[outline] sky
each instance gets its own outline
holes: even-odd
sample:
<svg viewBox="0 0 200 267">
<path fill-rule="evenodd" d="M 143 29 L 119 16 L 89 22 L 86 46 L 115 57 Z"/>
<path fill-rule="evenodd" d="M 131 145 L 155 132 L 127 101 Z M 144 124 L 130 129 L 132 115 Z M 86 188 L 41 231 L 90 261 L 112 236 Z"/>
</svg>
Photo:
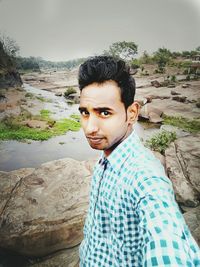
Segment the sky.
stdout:
<svg viewBox="0 0 200 267">
<path fill-rule="evenodd" d="M 192 50 L 200 46 L 200 0 L 0 0 L 0 33 L 15 39 L 20 47 L 20 56 L 39 56 L 47 60 L 56 61 L 62 61 L 99 54 L 108 49 L 112 43 L 120 41 L 134 41 L 138 46 L 139 56 L 145 50 L 150 53 L 154 52 L 161 47 L 165 47 L 173 51 L 177 51 Z"/>
</svg>

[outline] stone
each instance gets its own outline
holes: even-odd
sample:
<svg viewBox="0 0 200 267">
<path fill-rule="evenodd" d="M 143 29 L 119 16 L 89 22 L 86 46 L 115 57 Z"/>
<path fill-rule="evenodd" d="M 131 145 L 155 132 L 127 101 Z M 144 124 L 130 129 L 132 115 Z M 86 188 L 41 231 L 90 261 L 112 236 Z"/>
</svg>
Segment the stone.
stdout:
<svg viewBox="0 0 200 267">
<path fill-rule="evenodd" d="M 161 83 L 156 80 L 152 81 L 151 80 L 151 85 L 157 88 L 160 87 L 161 87 Z"/>
<path fill-rule="evenodd" d="M 38 257 L 45 256 L 59 250 L 73 247 L 79 244 L 83 237 L 82 230 L 88 206 L 88 195 L 91 175 L 91 171 L 85 167 L 85 163 L 71 159 L 67 158 L 65 159 L 57 160 L 43 164 L 29 175 L 21 178 L 13 173 L 2 172 L 0 183 L 1 184 L 0 191 L 1 208 L 0 225 L 0 244 L 3 249 L 11 250 L 23 255 L 33 257 Z"/>
<path fill-rule="evenodd" d="M 197 207 L 200 203 L 200 175 L 199 177 L 200 169 L 200 134 L 196 135 L 190 135 L 179 138 L 174 142 L 170 144 L 169 148 L 167 148 L 165 152 L 166 160 L 166 165 L 167 173 L 173 184 L 174 189 L 176 196 L 177 202 L 187 207 Z"/>
<path fill-rule="evenodd" d="M 149 104 L 144 105 L 140 110 L 139 115 L 139 120 L 149 120 L 150 122 L 157 123 L 161 122 L 163 119 L 161 118 L 162 112 L 162 111 L 156 108 L 149 103 Z"/>
<path fill-rule="evenodd" d="M 162 125 L 161 124 L 160 130 L 162 131 L 175 132 L 176 134 L 176 136 L 177 138 L 190 135 L 190 133 L 183 130 L 175 126 L 169 125 L 164 125 L 166 124 Z"/>
<path fill-rule="evenodd" d="M 181 94 L 175 91 L 171 90 L 171 95 L 179 95 Z"/>
<path fill-rule="evenodd" d="M 189 84 L 184 84 L 183 83 L 182 88 L 187 88 L 191 85 Z"/>
<path fill-rule="evenodd" d="M 185 213 L 184 212 L 184 217 L 187 224 L 194 238 L 200 247 L 200 206 L 194 208 L 189 211 Z"/>
<path fill-rule="evenodd" d="M 187 98 L 186 96 L 176 96 L 172 97 L 172 100 L 179 101 L 177 102 L 185 103 Z"/>
<path fill-rule="evenodd" d="M 54 94 L 56 95 L 54 96 L 58 96 L 61 97 L 62 96 L 62 92 L 58 92 Z"/>
<path fill-rule="evenodd" d="M 157 113 L 153 112 L 149 112 L 149 121 L 153 123 L 159 123 L 163 121 L 163 120 Z"/>
<path fill-rule="evenodd" d="M 49 126 L 48 125 L 47 121 L 31 120 L 27 120 L 23 122 L 23 124 L 30 128 L 38 128 L 45 129 Z"/>
</svg>

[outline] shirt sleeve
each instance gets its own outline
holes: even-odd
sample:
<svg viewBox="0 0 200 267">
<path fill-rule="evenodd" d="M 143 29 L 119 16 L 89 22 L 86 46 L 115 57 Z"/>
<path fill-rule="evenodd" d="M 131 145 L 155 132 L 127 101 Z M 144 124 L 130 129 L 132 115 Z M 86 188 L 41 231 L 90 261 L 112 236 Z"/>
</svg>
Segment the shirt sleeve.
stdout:
<svg viewBox="0 0 200 267">
<path fill-rule="evenodd" d="M 143 266 L 151 267 L 152 266 L 174 266 L 172 267 L 181 266 L 185 266 L 189 267 L 196 266 L 200 266 L 200 253 L 199 248 L 192 236 L 187 226 L 175 200 L 173 190 L 168 187 L 165 182 L 162 186 L 157 183 L 157 187 L 152 186 L 150 181 L 148 193 L 139 201 L 137 209 L 140 220 L 139 226 L 140 232 L 143 236 L 143 240 L 141 246 Z"/>
</svg>

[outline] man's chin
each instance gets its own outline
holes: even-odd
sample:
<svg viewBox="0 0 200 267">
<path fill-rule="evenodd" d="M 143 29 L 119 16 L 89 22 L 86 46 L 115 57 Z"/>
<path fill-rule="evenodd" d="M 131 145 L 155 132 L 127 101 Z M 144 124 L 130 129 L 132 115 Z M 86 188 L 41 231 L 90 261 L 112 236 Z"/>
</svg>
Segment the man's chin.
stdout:
<svg viewBox="0 0 200 267">
<path fill-rule="evenodd" d="M 97 144 L 92 144 L 89 142 L 90 147 L 93 149 L 99 150 L 103 150 L 105 149 L 101 146 Z"/>
</svg>

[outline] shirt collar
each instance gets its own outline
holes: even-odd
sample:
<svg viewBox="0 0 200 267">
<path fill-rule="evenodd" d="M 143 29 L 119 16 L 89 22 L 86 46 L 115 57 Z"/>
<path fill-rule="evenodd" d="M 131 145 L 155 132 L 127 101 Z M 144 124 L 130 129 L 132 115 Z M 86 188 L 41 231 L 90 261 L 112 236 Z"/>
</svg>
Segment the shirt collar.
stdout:
<svg viewBox="0 0 200 267">
<path fill-rule="evenodd" d="M 105 166 L 105 164 L 110 163 L 110 164 L 114 171 L 118 173 L 120 170 L 123 164 L 126 160 L 130 154 L 134 155 L 134 149 L 135 145 L 139 143 L 140 141 L 139 137 L 137 135 L 134 130 L 133 130 L 131 134 L 117 146 L 107 158 L 104 156 L 104 152 L 103 151 L 100 159 L 98 163 Z"/>
</svg>

